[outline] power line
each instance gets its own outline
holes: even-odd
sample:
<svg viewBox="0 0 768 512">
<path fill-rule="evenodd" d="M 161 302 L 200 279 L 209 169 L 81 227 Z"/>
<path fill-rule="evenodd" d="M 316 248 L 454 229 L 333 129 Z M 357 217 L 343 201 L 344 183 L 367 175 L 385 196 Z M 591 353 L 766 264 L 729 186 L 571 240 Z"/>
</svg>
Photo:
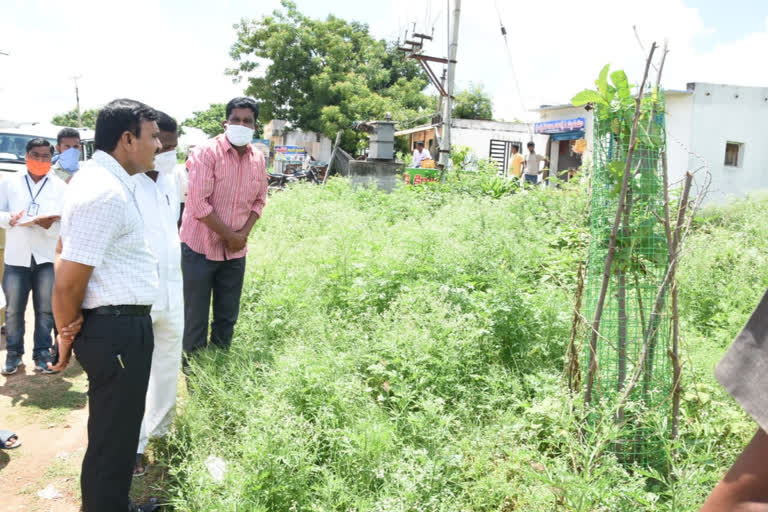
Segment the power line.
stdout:
<svg viewBox="0 0 768 512">
<path fill-rule="evenodd" d="M 496 0 L 495 4 L 500 26 L 501 34 L 503 38 L 508 60 L 508 63 L 512 74 L 513 80 L 520 104 L 522 114 L 526 112 L 520 85 L 514 65 L 514 61 L 507 37 L 507 31 L 504 25 L 499 7 L 498 0 Z M 531 124 L 526 122 L 531 140 L 533 137 L 533 130 Z"/>
</svg>

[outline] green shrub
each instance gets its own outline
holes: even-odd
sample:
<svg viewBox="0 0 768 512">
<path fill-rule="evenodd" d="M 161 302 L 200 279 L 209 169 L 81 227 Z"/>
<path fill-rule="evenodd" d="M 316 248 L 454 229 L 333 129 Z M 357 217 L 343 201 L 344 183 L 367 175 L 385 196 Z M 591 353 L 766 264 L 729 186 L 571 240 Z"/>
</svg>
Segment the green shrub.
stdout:
<svg viewBox="0 0 768 512">
<path fill-rule="evenodd" d="M 302 185 L 273 196 L 250 241 L 247 274 L 240 319 L 231 352 L 209 350 L 193 363 L 189 395 L 161 457 L 172 471 L 167 500 L 183 511 L 541 511 L 692 510 L 698 505 L 755 427 L 716 386 L 694 343 L 686 344 L 693 367 L 686 367 L 686 396 L 680 440 L 669 444 L 669 458 L 662 472 L 622 466 L 604 450 L 618 435 L 609 423 L 589 433 L 578 397 L 565 390 L 562 382 L 563 354 L 568 343 L 577 268 L 586 253 L 585 198 L 577 187 L 490 195 L 476 185 L 485 178 L 462 176 L 440 184 L 400 188 L 391 194 L 351 188 L 342 180 L 332 180 L 324 187 Z M 735 232 L 749 231 L 753 247 L 765 247 L 766 229 L 753 227 L 767 209 L 741 204 L 721 211 L 719 219 L 698 223 L 680 277 L 687 340 L 698 339 L 708 354 L 722 354 L 721 336 L 743 321 L 765 281 L 764 262 L 723 289 L 699 273 L 715 271 L 713 262 L 742 245 Z M 211 455 L 227 461 L 224 481 L 214 482 L 205 466 Z M 734 289 L 761 274 L 762 283 L 749 283 L 749 292 Z M 669 420 L 662 411 L 649 411 L 660 423 Z M 732 258 L 731 267 L 744 271 L 747 265 Z M 719 333 L 713 343 L 704 334 Z"/>
</svg>

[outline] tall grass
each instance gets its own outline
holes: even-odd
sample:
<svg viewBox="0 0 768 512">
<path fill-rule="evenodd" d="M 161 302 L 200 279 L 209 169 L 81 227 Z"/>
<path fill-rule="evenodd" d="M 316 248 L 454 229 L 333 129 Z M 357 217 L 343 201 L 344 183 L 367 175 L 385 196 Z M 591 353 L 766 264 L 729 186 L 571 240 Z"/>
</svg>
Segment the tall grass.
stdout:
<svg viewBox="0 0 768 512">
<path fill-rule="evenodd" d="M 392 194 L 352 189 L 342 180 L 331 181 L 326 187 L 302 186 L 273 196 L 250 241 L 247 274 L 240 319 L 231 352 L 208 351 L 194 363 L 190 397 L 161 456 L 172 472 L 168 501 L 182 511 L 410 511 L 693 510 L 751 432 L 752 425 L 714 385 L 709 368 L 686 368 L 695 378 L 685 404 L 686 421 L 664 472 L 625 467 L 600 449 L 611 435 L 610 426 L 591 433 L 583 425 L 579 400 L 562 387 L 563 354 L 568 341 L 577 264 L 586 256 L 585 196 L 577 189 L 498 194 L 498 189 L 465 182 L 396 191 Z M 760 286 L 765 286 L 765 264 L 739 279 L 763 278 L 747 292 L 730 282 L 734 295 L 700 305 L 701 298 L 722 293 L 704 272 L 714 271 L 703 259 L 726 258 L 739 269 L 746 267 L 722 247 L 725 239 L 736 254 L 742 229 L 751 232 L 751 247 L 764 247 L 768 236 L 765 208 L 744 203 L 698 225 L 681 277 L 688 338 L 702 340 L 711 335 L 722 353 L 727 339 L 748 313 Z M 222 482 L 214 481 L 205 466 L 210 455 L 226 460 L 227 469 Z"/>
</svg>

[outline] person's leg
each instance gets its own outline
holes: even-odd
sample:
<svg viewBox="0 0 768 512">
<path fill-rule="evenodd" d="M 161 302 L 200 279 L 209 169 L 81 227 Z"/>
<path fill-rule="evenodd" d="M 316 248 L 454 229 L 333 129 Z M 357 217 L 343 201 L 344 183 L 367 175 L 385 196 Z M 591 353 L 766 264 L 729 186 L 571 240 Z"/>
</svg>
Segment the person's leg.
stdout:
<svg viewBox="0 0 768 512">
<path fill-rule="evenodd" d="M 221 263 L 215 277 L 213 285 L 213 320 L 211 326 L 211 343 L 227 350 L 230 346 L 239 313 L 240 300 L 243 286 L 246 257 L 226 261 Z"/>
<path fill-rule="evenodd" d="M 52 309 L 52 293 L 54 281 L 54 270 L 52 262 L 43 264 L 33 264 L 32 271 L 32 284 L 33 302 L 35 313 L 34 350 L 33 354 L 35 361 L 46 363 L 51 361 L 51 355 L 52 339 L 51 335 L 54 325 L 54 319 Z"/>
<path fill-rule="evenodd" d="M 6 342 L 9 360 L 11 356 L 20 357 L 24 354 L 24 341 L 25 326 L 24 317 L 31 285 L 31 270 L 26 267 L 6 265 L 3 278 L 3 288 L 6 298 Z"/>
<path fill-rule="evenodd" d="M 184 324 L 183 345 L 184 351 L 187 356 L 206 346 L 213 279 L 217 262 L 209 262 L 204 255 L 192 251 L 186 244 L 182 244 L 182 263 L 184 298 Z"/>
<path fill-rule="evenodd" d="M 538 182 L 538 177 L 539 176 L 535 175 L 526 174 L 525 177 L 526 184 L 531 185 L 536 185 Z"/>
<path fill-rule="evenodd" d="M 768 435 L 761 429 L 757 433 L 734 465 L 727 473 L 721 482 L 717 485 L 708 499 L 699 512 L 719 512 L 723 511 L 742 512 L 768 512 L 768 465 L 766 461 L 768 457 Z"/>
<path fill-rule="evenodd" d="M 144 408 L 153 350 L 153 335 L 150 317 L 87 315 L 81 333 L 75 340 L 75 355 L 88 376 L 89 390 L 88 446 L 83 461 L 81 476 L 83 512 L 129 511 L 129 495 L 136 450 Z"/>
<path fill-rule="evenodd" d="M 183 324 L 183 306 L 179 299 L 178 304 L 171 305 L 168 309 L 152 313 L 155 347 L 152 358 L 152 366 L 147 394 L 145 411 L 137 454 L 143 454 L 150 438 L 161 437 L 167 433 L 172 421 L 175 410 L 178 376 L 181 363 Z"/>
</svg>

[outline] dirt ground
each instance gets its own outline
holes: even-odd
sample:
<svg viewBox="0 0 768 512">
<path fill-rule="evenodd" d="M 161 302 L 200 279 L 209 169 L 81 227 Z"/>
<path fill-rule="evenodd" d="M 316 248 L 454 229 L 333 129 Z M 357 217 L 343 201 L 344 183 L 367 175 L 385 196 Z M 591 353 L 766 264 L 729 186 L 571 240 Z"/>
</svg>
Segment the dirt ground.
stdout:
<svg viewBox="0 0 768 512">
<path fill-rule="evenodd" d="M 26 322 L 24 366 L 13 376 L 0 376 L 0 428 L 16 432 L 23 444 L 16 450 L 0 450 L 0 475 L 4 490 L 0 505 L 0 512 L 78 512 L 80 504 L 79 474 L 87 442 L 87 377 L 74 358 L 71 366 L 59 375 L 44 375 L 34 372 L 32 357 L 32 331 L 35 319 L 30 305 L 26 313 Z M 158 489 L 163 476 L 159 468 L 151 467 L 148 474 L 134 481 L 132 493 L 135 500 L 141 501 L 148 496 L 161 494 Z M 37 494 L 50 486 L 55 489 L 56 499 L 42 498 Z M 5 336 L 0 344 L 0 364 L 4 364 L 6 355 Z"/>
</svg>

